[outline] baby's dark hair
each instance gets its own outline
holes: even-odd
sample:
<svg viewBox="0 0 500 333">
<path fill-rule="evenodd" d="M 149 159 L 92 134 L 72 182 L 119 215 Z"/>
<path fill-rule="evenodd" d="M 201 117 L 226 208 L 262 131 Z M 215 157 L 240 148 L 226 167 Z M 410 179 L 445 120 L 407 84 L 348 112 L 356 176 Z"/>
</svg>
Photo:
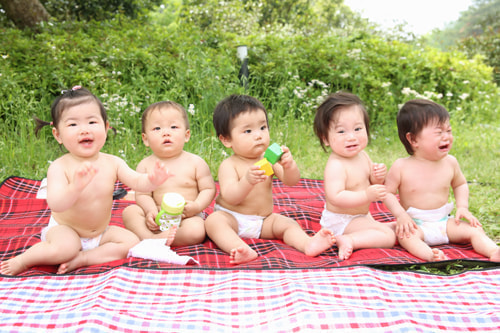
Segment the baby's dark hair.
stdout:
<svg viewBox="0 0 500 333">
<path fill-rule="evenodd" d="M 352 93 L 342 92 L 338 92 L 328 95 L 321 105 L 317 108 L 314 123 L 314 130 L 324 151 L 326 151 L 326 147 L 324 142 L 328 137 L 328 135 L 332 121 L 336 121 L 340 110 L 350 106 L 358 105 L 363 113 L 364 124 L 369 138 L 369 116 L 360 98 Z"/>
<path fill-rule="evenodd" d="M 103 104 L 97 97 L 88 90 L 79 86 L 76 86 L 69 90 L 63 90 L 60 96 L 57 97 L 52 104 L 51 111 L 52 122 L 47 122 L 34 117 L 36 123 L 35 134 L 37 135 L 41 128 L 48 125 L 56 127 L 59 125 L 63 111 L 69 108 L 89 102 L 93 102 L 97 103 L 100 109 L 100 113 L 106 125 L 107 121 L 107 114 Z"/>
<path fill-rule="evenodd" d="M 143 112 L 141 121 L 142 123 L 142 133 L 145 133 L 146 129 L 146 127 L 145 129 L 147 119 L 152 112 L 156 110 L 172 108 L 177 110 L 181 112 L 182 115 L 185 122 L 186 128 L 188 129 L 190 128 L 189 123 L 187 112 L 183 106 L 175 102 L 171 101 L 162 101 L 151 104 Z"/>
<path fill-rule="evenodd" d="M 397 120 L 398 134 L 400 139 L 409 155 L 413 155 L 414 151 L 407 137 L 408 132 L 413 139 L 421 132 L 424 127 L 433 122 L 440 124 L 442 124 L 450 118 L 448 111 L 441 105 L 432 101 L 423 99 L 417 99 L 406 102 L 397 114 Z"/>
<path fill-rule="evenodd" d="M 266 118 L 266 122 L 268 122 L 267 112 L 262 102 L 252 96 L 233 94 L 220 101 L 215 108 L 213 115 L 213 123 L 217 137 L 221 136 L 229 138 L 231 129 L 232 121 L 236 116 L 242 113 L 260 110 L 264 111 Z"/>
</svg>

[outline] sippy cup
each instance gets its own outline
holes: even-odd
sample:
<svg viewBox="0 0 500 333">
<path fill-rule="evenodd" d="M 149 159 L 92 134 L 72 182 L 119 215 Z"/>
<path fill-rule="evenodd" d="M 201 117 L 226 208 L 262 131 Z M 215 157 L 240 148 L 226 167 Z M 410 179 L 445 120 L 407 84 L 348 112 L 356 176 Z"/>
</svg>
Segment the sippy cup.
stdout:
<svg viewBox="0 0 500 333">
<path fill-rule="evenodd" d="M 168 229 L 173 226 L 179 226 L 185 203 L 185 200 L 181 194 L 170 192 L 172 193 L 165 193 L 161 205 L 161 210 L 157 215 L 155 221 L 160 226 L 160 230 L 163 231 L 169 230 Z"/>
</svg>

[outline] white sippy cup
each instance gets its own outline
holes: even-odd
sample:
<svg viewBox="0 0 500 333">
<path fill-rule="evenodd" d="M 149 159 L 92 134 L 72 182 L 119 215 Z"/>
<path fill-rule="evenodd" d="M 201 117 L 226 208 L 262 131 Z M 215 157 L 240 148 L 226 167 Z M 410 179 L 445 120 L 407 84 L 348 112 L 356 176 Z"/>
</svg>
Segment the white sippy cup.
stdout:
<svg viewBox="0 0 500 333">
<path fill-rule="evenodd" d="M 185 200 L 181 194 L 175 193 L 165 193 L 161 205 L 161 210 L 157 215 L 155 221 L 160 227 L 160 231 L 165 231 L 174 226 L 179 226 L 181 221 L 181 217 L 185 204 Z"/>
</svg>

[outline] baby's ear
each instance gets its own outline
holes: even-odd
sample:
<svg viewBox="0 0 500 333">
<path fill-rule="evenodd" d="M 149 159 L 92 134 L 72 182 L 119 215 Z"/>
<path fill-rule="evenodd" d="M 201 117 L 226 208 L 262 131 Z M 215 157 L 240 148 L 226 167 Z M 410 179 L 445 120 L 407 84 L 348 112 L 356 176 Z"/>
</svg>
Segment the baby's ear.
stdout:
<svg viewBox="0 0 500 333">
<path fill-rule="evenodd" d="M 231 138 L 230 137 L 226 137 L 222 135 L 219 135 L 219 139 L 223 145 L 227 148 L 231 148 L 232 146 L 231 142 Z"/>
</svg>

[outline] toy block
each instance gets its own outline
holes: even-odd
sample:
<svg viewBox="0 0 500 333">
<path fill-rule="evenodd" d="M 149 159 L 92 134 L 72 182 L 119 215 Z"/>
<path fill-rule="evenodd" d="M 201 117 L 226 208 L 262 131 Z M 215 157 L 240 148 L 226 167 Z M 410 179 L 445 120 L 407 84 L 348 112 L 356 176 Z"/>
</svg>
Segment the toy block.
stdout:
<svg viewBox="0 0 500 333">
<path fill-rule="evenodd" d="M 272 166 L 266 158 L 264 158 L 259 161 L 255 163 L 260 169 L 265 171 L 265 175 L 268 176 L 270 176 L 274 174 L 274 172 L 272 168 Z"/>
<path fill-rule="evenodd" d="M 283 153 L 283 152 L 279 144 L 275 143 L 273 143 L 273 144 L 269 146 L 265 152 L 264 157 L 265 158 L 270 162 L 268 163 L 274 164 L 279 161 Z"/>
</svg>

